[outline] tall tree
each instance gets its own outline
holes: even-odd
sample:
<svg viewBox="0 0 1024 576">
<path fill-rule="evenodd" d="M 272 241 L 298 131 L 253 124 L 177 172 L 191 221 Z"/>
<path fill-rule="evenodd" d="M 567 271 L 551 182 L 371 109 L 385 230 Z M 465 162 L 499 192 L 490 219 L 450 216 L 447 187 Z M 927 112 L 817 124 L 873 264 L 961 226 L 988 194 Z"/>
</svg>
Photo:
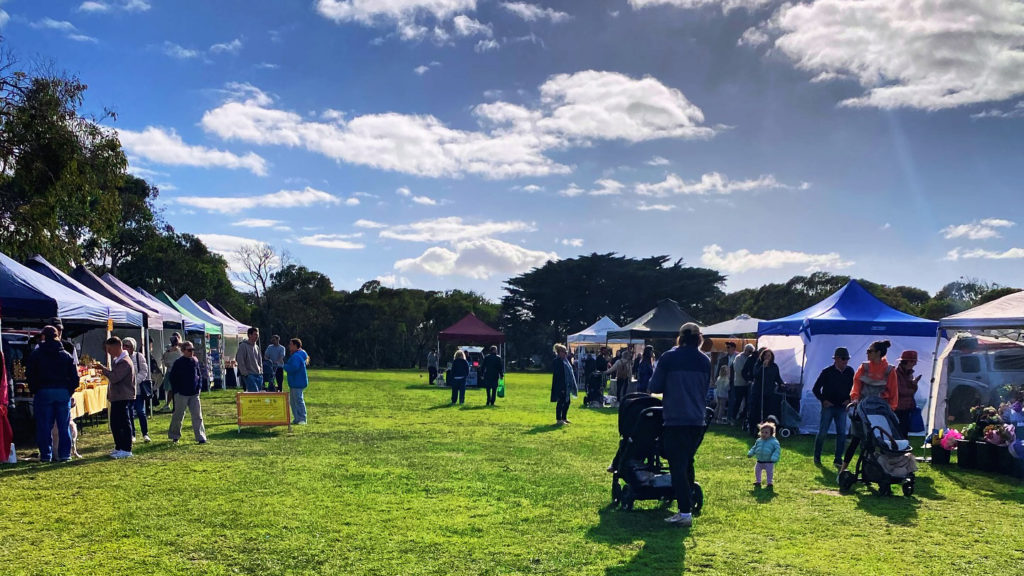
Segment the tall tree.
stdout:
<svg viewBox="0 0 1024 576">
<path fill-rule="evenodd" d="M 164 224 L 154 206 L 159 193 L 158 189 L 143 179 L 129 174 L 118 188 L 119 204 L 119 212 L 118 225 L 114 227 L 106 234 L 95 233 L 84 242 L 84 256 L 98 271 L 118 274 L 121 263 L 129 259 L 142 247 L 153 241 L 156 236 L 160 234 Z"/>
</svg>

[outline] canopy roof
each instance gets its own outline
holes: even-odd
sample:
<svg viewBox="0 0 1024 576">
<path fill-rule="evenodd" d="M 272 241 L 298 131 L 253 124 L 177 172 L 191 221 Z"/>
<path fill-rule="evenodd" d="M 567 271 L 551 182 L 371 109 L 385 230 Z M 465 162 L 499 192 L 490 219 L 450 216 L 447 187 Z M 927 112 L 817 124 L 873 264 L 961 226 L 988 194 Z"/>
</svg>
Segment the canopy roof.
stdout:
<svg viewBox="0 0 1024 576">
<path fill-rule="evenodd" d="M 692 317 L 681 309 L 676 301 L 669 299 L 663 299 L 657 303 L 657 306 L 620 329 L 607 332 L 608 338 L 618 338 L 636 340 L 667 338 L 677 338 L 681 326 L 688 322 L 697 322 Z"/>
<path fill-rule="evenodd" d="M 607 316 L 604 316 L 593 324 L 585 329 L 577 333 L 567 337 L 567 343 L 598 343 L 602 344 L 607 343 L 614 344 L 627 343 L 629 340 L 608 340 L 607 333 L 613 330 L 619 330 L 620 328 L 616 323 Z"/>
<path fill-rule="evenodd" d="M 159 309 L 165 317 L 172 317 L 179 319 L 184 331 L 189 332 L 206 332 L 206 324 L 185 314 L 179 309 L 173 306 L 167 304 L 155 296 L 138 287 L 136 293 Z"/>
<path fill-rule="evenodd" d="M 105 325 L 110 315 L 108 306 L 46 277 L 15 261 L 4 254 L 0 253 L 0 314 L 6 321 L 11 319 L 42 321 L 59 316 L 67 327 L 67 323 L 95 325 Z"/>
<path fill-rule="evenodd" d="M 145 312 L 130 306 L 123 305 L 117 301 L 91 289 L 63 272 L 52 265 L 41 256 L 37 254 L 26 262 L 26 266 L 36 272 L 108 307 L 110 317 L 115 324 L 142 327 L 147 320 Z"/>
<path fill-rule="evenodd" d="M 180 297 L 177 302 L 181 307 L 193 315 L 197 318 L 206 322 L 208 326 L 212 324 L 220 326 L 223 335 L 227 336 L 236 337 L 238 333 L 238 328 L 235 323 L 215 315 L 201 307 L 186 294 Z"/>
<path fill-rule="evenodd" d="M 709 326 L 701 329 L 702 334 L 709 336 L 730 336 L 748 334 L 756 334 L 758 331 L 758 325 L 763 319 L 753 318 L 746 314 L 742 314 L 733 319 Z"/>
<path fill-rule="evenodd" d="M 849 334 L 887 336 L 936 336 L 939 323 L 904 313 L 890 307 L 878 299 L 853 279 L 845 286 L 824 300 L 798 313 L 774 320 L 759 322 L 758 335 L 792 335 L 805 334 L 809 337 L 818 334 Z"/>
<path fill-rule="evenodd" d="M 249 326 L 240 322 L 230 315 L 222 308 L 205 299 L 203 299 L 197 303 L 200 307 L 213 315 L 224 319 L 236 325 L 237 327 L 237 333 L 241 335 L 247 334 Z"/>
<path fill-rule="evenodd" d="M 109 273 L 105 273 L 101 279 L 105 285 L 136 305 L 151 310 L 151 318 L 155 315 L 159 316 L 165 328 L 183 328 L 182 315 L 173 309 L 140 293 Z M 158 328 L 151 325 L 154 330 Z"/>
<path fill-rule="evenodd" d="M 443 341 L 458 340 L 468 344 L 499 344 L 505 342 L 505 335 L 501 332 L 492 328 L 479 319 L 474 314 L 470 313 L 456 323 L 439 333 L 438 339 Z"/>
<path fill-rule="evenodd" d="M 953 315 L 940 319 L 941 328 L 968 329 L 984 329 L 1017 328 L 1024 327 L 1024 292 L 1017 292 Z"/>
<path fill-rule="evenodd" d="M 155 295 L 155 298 L 169 306 L 180 312 L 184 318 L 194 321 L 198 325 L 202 325 L 202 330 L 207 334 L 218 335 L 223 334 L 219 323 L 207 322 L 191 313 L 180 305 L 163 290 Z"/>
</svg>

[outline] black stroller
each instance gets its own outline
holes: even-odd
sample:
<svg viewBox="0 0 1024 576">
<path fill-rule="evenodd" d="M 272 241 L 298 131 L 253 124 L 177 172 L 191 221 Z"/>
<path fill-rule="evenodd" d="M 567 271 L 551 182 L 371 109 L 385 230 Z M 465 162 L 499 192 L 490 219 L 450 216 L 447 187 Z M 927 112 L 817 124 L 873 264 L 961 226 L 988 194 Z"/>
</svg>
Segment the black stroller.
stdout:
<svg viewBox="0 0 1024 576">
<path fill-rule="evenodd" d="M 618 421 L 620 436 L 620 445 L 613 462 L 612 495 L 612 505 L 627 511 L 632 510 L 637 500 L 659 500 L 666 503 L 674 498 L 670 470 L 663 459 L 662 440 L 662 400 L 644 393 L 634 393 L 625 396 L 619 408 Z M 692 513 L 696 516 L 700 514 L 704 502 L 703 491 L 695 480 L 691 488 Z M 714 411 L 708 408 L 705 420 L 705 431 L 713 419 Z"/>
<path fill-rule="evenodd" d="M 901 436 L 898 427 L 898 421 L 888 402 L 880 398 L 867 398 L 856 404 L 850 415 L 855 435 L 860 438 L 860 450 L 854 472 L 847 470 L 841 473 L 838 480 L 840 490 L 847 491 L 857 482 L 878 484 L 878 495 L 891 495 L 893 484 L 900 484 L 904 496 L 911 496 L 914 490 L 916 465 L 909 440 Z"/>
</svg>

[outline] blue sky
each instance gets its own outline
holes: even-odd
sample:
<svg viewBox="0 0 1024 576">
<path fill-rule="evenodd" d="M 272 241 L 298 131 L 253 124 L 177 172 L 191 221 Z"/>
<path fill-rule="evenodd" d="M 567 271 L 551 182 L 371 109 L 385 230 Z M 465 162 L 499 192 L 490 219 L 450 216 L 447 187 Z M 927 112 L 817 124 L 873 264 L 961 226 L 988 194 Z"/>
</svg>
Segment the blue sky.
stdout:
<svg viewBox="0 0 1024 576">
<path fill-rule="evenodd" d="M 469 288 L 498 299 L 504 279 L 556 258 L 608 251 L 639 257 L 660 253 L 723 272 L 730 291 L 820 270 L 934 290 L 962 275 L 1019 287 L 1024 284 L 1021 196 L 1024 172 L 1024 4 L 1015 0 L 820 0 L 786 3 L 769 0 L 402 0 L 238 1 L 98 0 L 76 2 L 8 0 L 0 4 L 4 43 L 24 64 L 43 63 L 78 75 L 90 85 L 85 110 L 112 109 L 133 172 L 160 186 L 165 217 L 177 230 L 196 234 L 225 255 L 246 242 L 267 242 L 349 290 L 374 277 L 389 285 L 432 289 Z"/>
</svg>

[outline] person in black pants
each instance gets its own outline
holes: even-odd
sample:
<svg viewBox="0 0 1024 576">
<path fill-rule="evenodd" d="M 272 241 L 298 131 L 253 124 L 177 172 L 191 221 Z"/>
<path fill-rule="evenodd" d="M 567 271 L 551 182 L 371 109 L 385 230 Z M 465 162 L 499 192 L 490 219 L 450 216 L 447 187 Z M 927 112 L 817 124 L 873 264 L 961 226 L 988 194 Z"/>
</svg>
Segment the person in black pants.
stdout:
<svg viewBox="0 0 1024 576">
<path fill-rule="evenodd" d="M 695 323 L 686 323 L 681 327 L 676 347 L 662 355 L 650 379 L 650 392 L 663 394 L 663 450 L 672 472 L 672 487 L 679 505 L 678 513 L 664 520 L 670 524 L 687 527 L 692 525 L 692 492 L 694 485 L 694 457 L 703 437 L 706 407 L 706 397 L 709 386 L 711 370 L 711 361 L 699 348 L 702 339 L 699 328 Z"/>
<path fill-rule="evenodd" d="M 754 374 L 754 380 L 749 398 L 748 421 L 748 431 L 755 436 L 759 433 L 759 424 L 764 421 L 770 415 L 778 415 L 780 406 L 778 391 L 784 385 L 778 366 L 774 360 L 774 353 L 769 349 L 765 349 L 761 352 Z"/>
<path fill-rule="evenodd" d="M 571 398 L 577 394 L 577 387 L 573 370 L 568 360 L 566 347 L 561 344 L 554 344 L 554 351 L 557 355 L 552 364 L 552 380 L 550 401 L 556 403 L 556 425 L 562 426 L 571 423 L 567 418 L 567 413 L 571 402 Z"/>
<path fill-rule="evenodd" d="M 93 367 L 101 371 L 109 380 L 107 393 L 110 404 L 109 413 L 109 422 L 115 445 L 115 449 L 110 456 L 116 459 L 132 457 L 132 426 L 129 405 L 134 402 L 136 395 L 135 368 L 127 352 L 123 349 L 122 342 L 119 337 L 111 337 L 105 341 L 106 352 L 112 360 L 110 369 L 98 362 L 94 363 Z"/>
<path fill-rule="evenodd" d="M 451 369 L 451 404 L 455 405 L 457 401 L 460 404 L 464 404 L 466 383 L 469 373 L 470 368 L 463 350 L 457 350 L 454 356 L 454 360 Z"/>
<path fill-rule="evenodd" d="M 486 390 L 487 398 L 486 406 L 494 406 L 496 401 L 498 384 L 499 380 L 504 377 L 504 368 L 502 358 L 496 354 L 498 351 L 497 346 L 490 346 L 489 353 L 484 359 L 482 363 L 483 382 Z"/>
</svg>

